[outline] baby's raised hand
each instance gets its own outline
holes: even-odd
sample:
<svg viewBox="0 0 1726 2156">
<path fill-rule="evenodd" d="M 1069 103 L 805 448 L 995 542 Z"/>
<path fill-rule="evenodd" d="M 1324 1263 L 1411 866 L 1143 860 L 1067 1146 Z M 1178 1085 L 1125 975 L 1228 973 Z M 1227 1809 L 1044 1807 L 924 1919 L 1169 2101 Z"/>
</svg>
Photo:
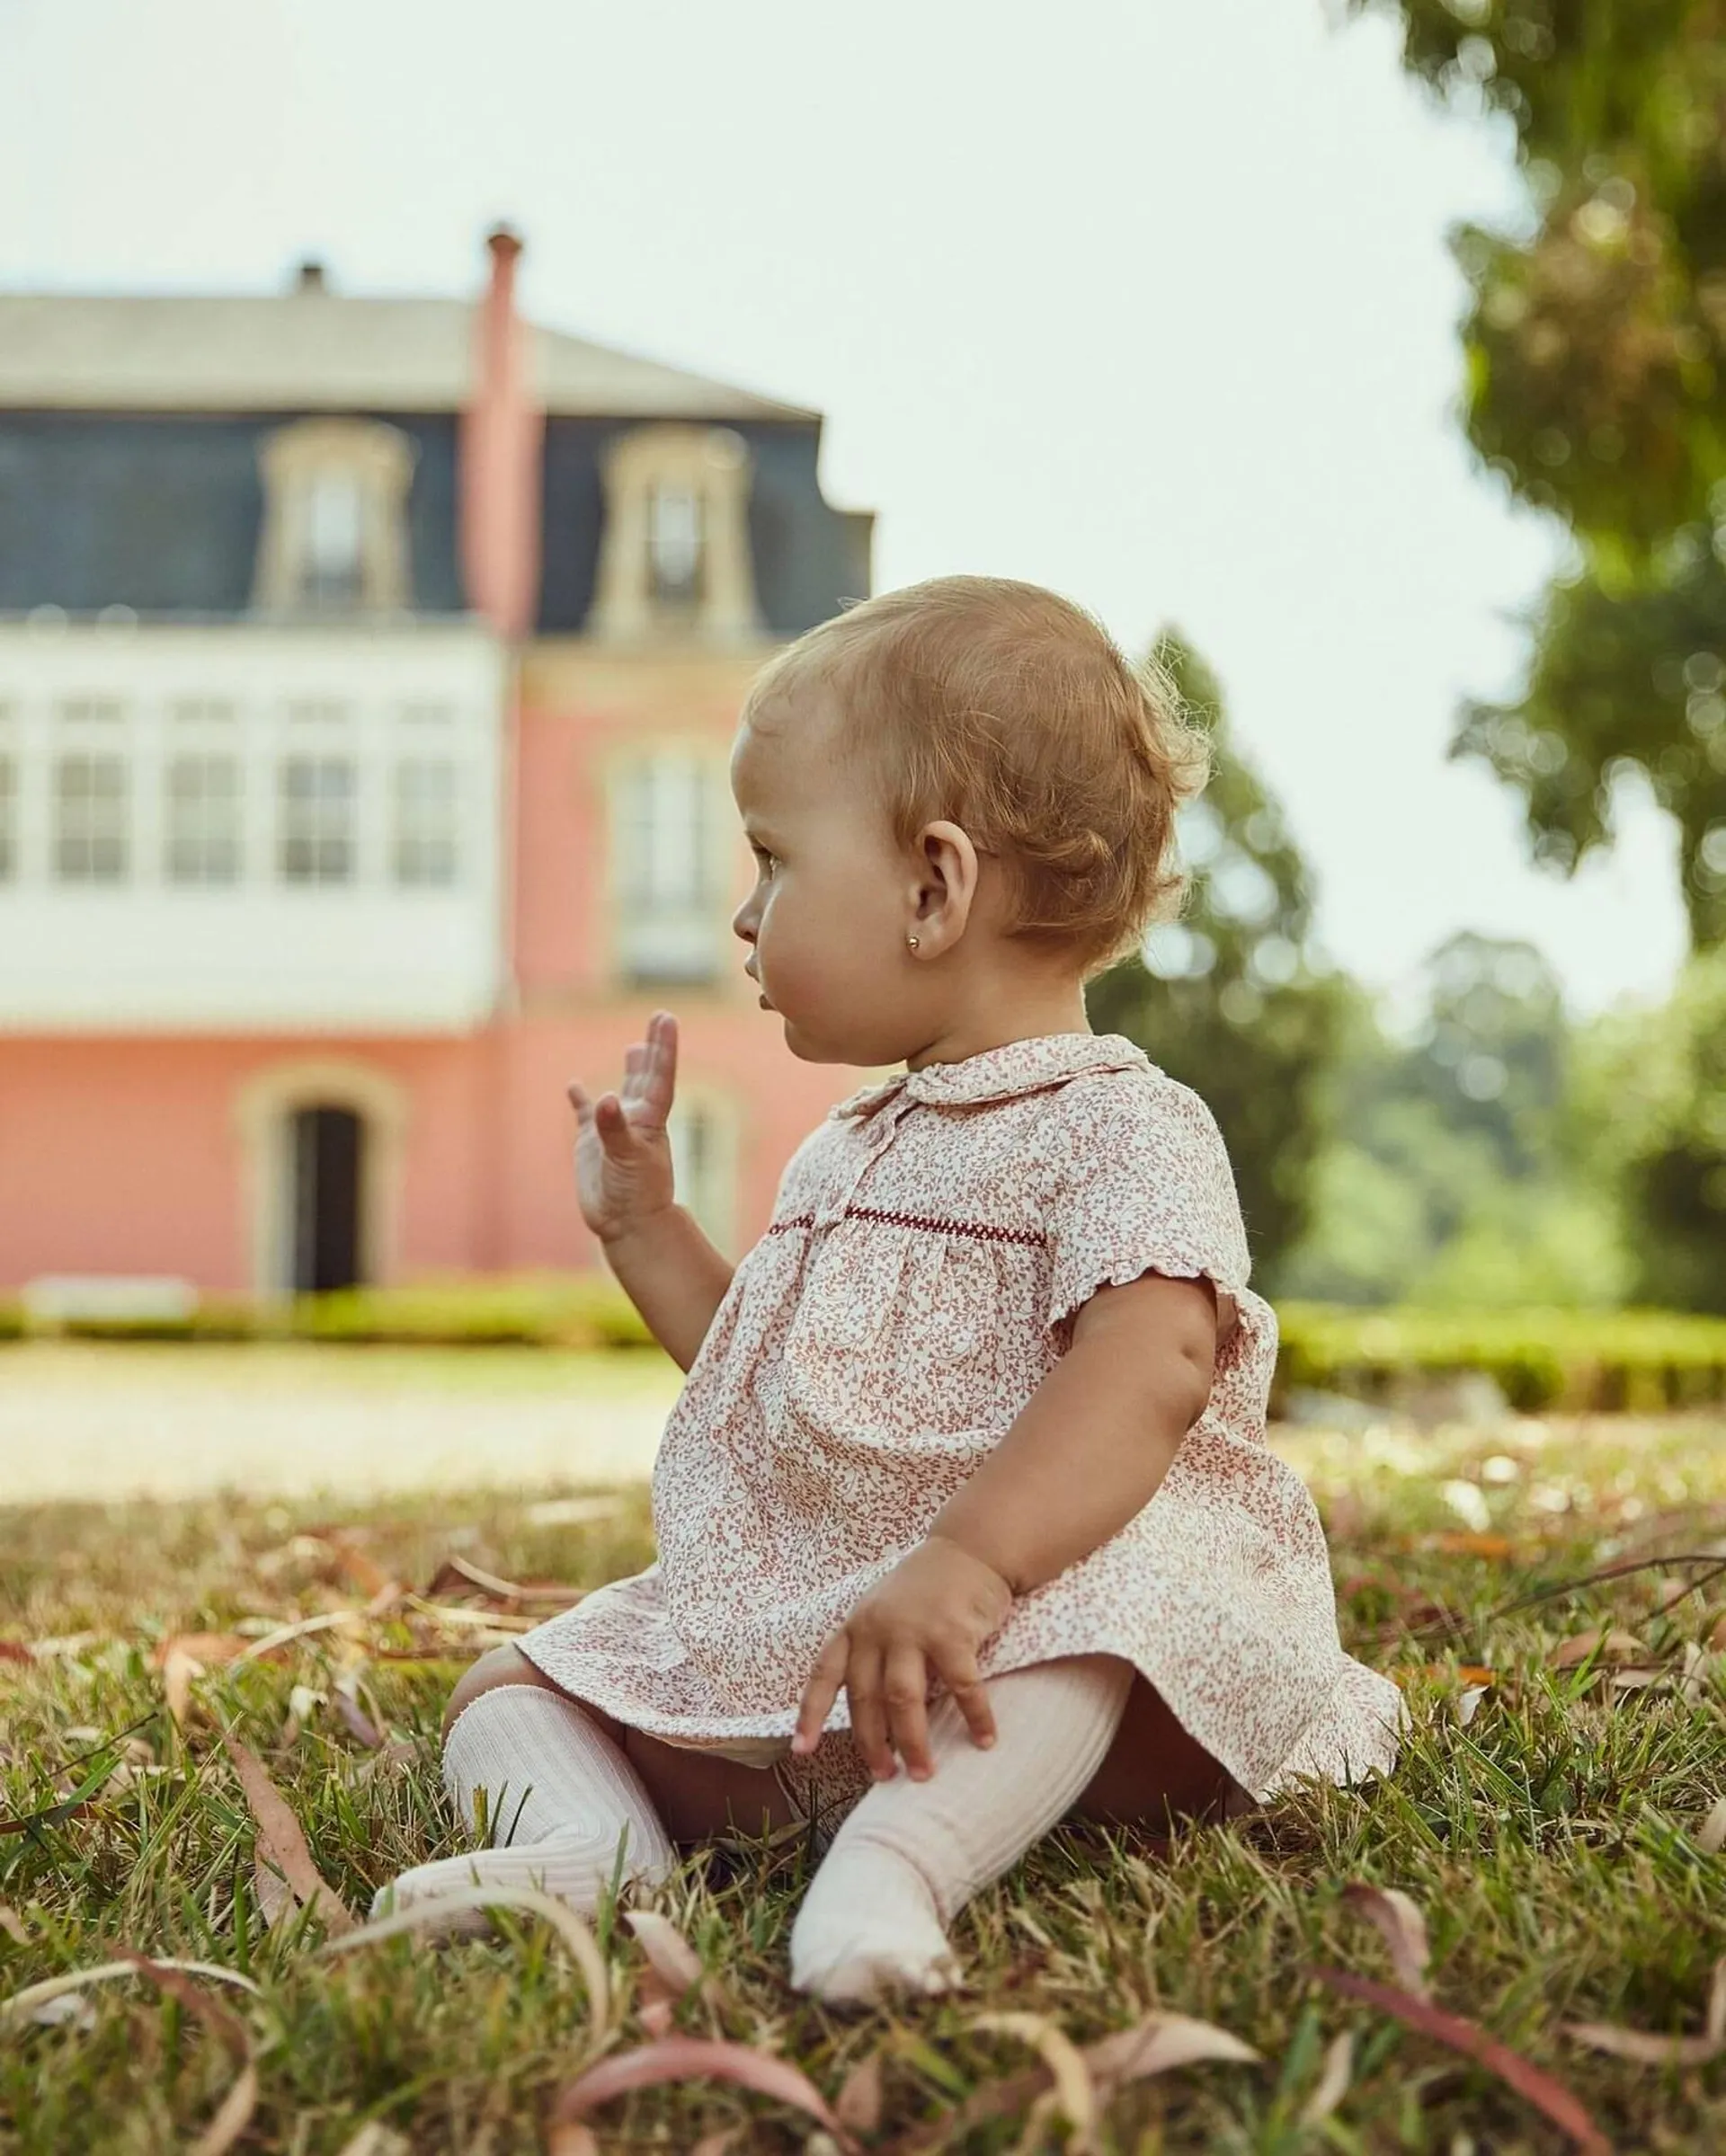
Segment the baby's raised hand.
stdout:
<svg viewBox="0 0 1726 2156">
<path fill-rule="evenodd" d="M 677 1021 L 669 1012 L 660 1011 L 650 1018 L 645 1040 L 627 1049 L 622 1088 L 592 1098 L 576 1080 L 566 1088 L 578 1122 L 574 1159 L 578 1202 L 585 1224 L 604 1243 L 618 1241 L 672 1204 L 674 1193 L 672 1153 L 666 1125 L 674 1093 L 677 1054 Z"/>
<path fill-rule="evenodd" d="M 930 1536 L 911 1552 L 856 1605 L 846 1623 L 827 1640 L 805 1688 L 793 1743 L 794 1752 L 812 1752 L 841 1688 L 847 1690 L 854 1739 L 876 1781 L 893 1778 L 896 1749 L 913 1779 L 930 1779 L 934 1770 L 928 1746 L 926 1700 L 930 1667 L 960 1708 L 974 1743 L 987 1748 L 996 1737 L 992 1712 L 977 1668 L 978 1650 L 1005 1619 L 1013 1601 L 1011 1588 L 992 1568 L 942 1536 Z"/>
</svg>

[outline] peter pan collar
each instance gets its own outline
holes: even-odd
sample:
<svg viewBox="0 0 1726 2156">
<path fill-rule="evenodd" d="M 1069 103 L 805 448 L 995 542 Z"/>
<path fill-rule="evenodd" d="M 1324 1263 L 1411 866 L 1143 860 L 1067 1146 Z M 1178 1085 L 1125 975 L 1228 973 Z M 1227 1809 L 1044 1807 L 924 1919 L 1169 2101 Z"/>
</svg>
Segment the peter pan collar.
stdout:
<svg viewBox="0 0 1726 2156">
<path fill-rule="evenodd" d="M 861 1089 L 831 1111 L 834 1116 L 865 1116 L 902 1094 L 906 1100 L 939 1106 L 967 1105 L 1009 1098 L 1055 1086 L 1090 1072 L 1155 1068 L 1141 1049 L 1123 1035 L 1070 1033 L 1025 1038 L 953 1062 L 934 1063 Z"/>
</svg>

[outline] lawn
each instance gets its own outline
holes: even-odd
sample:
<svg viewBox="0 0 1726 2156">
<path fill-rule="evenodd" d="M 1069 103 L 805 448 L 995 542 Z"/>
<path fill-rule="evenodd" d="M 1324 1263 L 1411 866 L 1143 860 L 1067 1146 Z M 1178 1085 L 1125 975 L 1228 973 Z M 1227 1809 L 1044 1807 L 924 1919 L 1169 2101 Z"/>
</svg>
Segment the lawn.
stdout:
<svg viewBox="0 0 1726 2156">
<path fill-rule="evenodd" d="M 401 1866 L 453 1847 L 435 1772 L 438 1708 L 464 1657 L 531 1620 L 526 1582 L 597 1583 L 648 1557 L 645 1493 L 444 1494 L 339 1511 L 280 1501 L 0 1510 L 0 1999 L 35 1994 L 0 2018 L 0 2144 L 27 2152 L 241 2148 L 303 2156 L 790 2149 L 1502 2152 L 1581 2147 L 1696 2151 L 1726 2146 L 1726 2055 L 1707 2040 L 1712 1974 L 1726 1951 L 1726 1423 L 1532 1424 L 1417 1440 L 1382 1430 L 1291 1442 L 1331 1526 L 1346 1638 L 1403 1683 L 1414 1726 L 1398 1776 L 1362 1794 L 1308 1789 L 1172 1847 L 1086 1832 L 1058 1834 L 961 1920 L 970 1991 L 892 2014 L 835 2015 L 785 1986 L 785 1939 L 808 1852 L 750 1841 L 690 1861 L 674 1885 L 571 1940 L 532 1912 L 499 1912 L 494 1939 L 434 1951 L 408 1936 L 323 1950 L 374 1888 Z M 636 2089 L 568 2091 L 596 2062 L 685 2037 L 732 2047 L 648 2054 L 701 2075 Z M 230 1973 L 128 1976 L 42 2001 L 37 1986 L 132 1951 Z M 1657 2039 L 1625 2057 L 1571 2030 L 1607 2023 Z M 1704 1559 L 1579 1586 L 1588 1575 L 1660 1554 Z M 270 1785 L 290 1806 L 325 1890 L 296 1859 Z M 750 2090 L 716 2073 L 742 2065 L 780 2086 Z M 260 1762 L 245 1789 L 225 1730 Z M 839 2107 L 822 2125 L 788 2098 Z"/>
</svg>

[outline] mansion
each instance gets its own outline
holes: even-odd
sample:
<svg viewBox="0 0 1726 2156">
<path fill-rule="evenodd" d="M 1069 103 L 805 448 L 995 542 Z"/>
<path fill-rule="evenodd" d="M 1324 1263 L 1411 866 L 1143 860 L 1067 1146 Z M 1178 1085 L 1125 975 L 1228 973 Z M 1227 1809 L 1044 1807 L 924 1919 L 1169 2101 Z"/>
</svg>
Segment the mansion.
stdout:
<svg viewBox="0 0 1726 2156">
<path fill-rule="evenodd" d="M 763 1228 L 789 1150 L 857 1074 L 796 1063 L 746 978 L 728 919 L 753 877 L 726 784 L 728 748 L 745 685 L 772 650 L 869 590 L 870 519 L 823 499 L 820 415 L 526 323 L 516 311 L 517 240 L 495 232 L 477 300 L 359 298 L 333 292 L 314 263 L 277 297 L 0 297 L 0 1294 L 47 1277 L 181 1279 L 202 1291 L 272 1297 L 370 1282 L 592 1265 L 572 1188 L 567 1079 L 609 1087 L 654 1007 L 675 1008 L 684 1031 L 673 1143 L 684 1199 L 732 1254 Z"/>
</svg>

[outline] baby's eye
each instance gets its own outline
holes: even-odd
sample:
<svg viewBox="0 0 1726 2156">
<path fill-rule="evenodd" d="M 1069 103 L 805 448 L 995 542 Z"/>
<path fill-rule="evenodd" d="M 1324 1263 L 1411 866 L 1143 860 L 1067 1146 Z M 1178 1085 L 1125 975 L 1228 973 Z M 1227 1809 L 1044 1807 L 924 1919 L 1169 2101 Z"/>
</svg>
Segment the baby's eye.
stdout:
<svg viewBox="0 0 1726 2156">
<path fill-rule="evenodd" d="M 777 856 L 756 846 L 753 849 L 761 874 L 765 880 L 771 880 L 779 865 Z"/>
</svg>

